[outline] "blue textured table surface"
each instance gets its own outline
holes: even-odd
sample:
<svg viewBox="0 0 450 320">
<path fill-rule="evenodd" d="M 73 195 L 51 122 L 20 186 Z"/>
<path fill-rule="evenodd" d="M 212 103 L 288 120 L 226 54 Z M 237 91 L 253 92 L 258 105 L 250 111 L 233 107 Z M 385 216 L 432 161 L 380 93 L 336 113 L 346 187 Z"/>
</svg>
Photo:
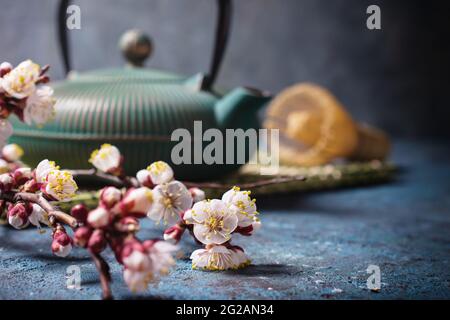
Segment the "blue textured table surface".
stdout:
<svg viewBox="0 0 450 320">
<path fill-rule="evenodd" d="M 395 182 L 384 185 L 318 193 L 266 197 L 258 199 L 264 229 L 253 237 L 235 241 L 246 249 L 253 260 L 253 265 L 246 269 L 234 272 L 213 272 L 191 271 L 188 258 L 179 260 L 173 272 L 143 297 L 129 294 L 122 279 L 120 266 L 108 255 L 114 280 L 112 288 L 116 298 L 222 299 L 381 299 L 450 298 L 450 159 L 446 144 L 418 143 L 396 143 L 393 159 L 404 169 Z M 32 228 L 19 232 L 3 226 L 0 230 L 0 299 L 98 299 L 101 293 L 97 273 L 88 256 L 81 250 L 75 250 L 69 259 L 57 258 L 50 253 L 50 242 L 48 234 L 40 235 Z M 367 268 L 371 263 L 381 268 L 381 291 L 377 293 L 366 289 Z M 80 290 L 66 289 L 66 267 L 76 264 L 81 268 L 82 286 Z M 145 224 L 141 236 L 158 237 L 162 231 L 149 222 Z M 196 248 L 190 237 L 185 237 L 181 245 L 186 255 Z"/>
</svg>

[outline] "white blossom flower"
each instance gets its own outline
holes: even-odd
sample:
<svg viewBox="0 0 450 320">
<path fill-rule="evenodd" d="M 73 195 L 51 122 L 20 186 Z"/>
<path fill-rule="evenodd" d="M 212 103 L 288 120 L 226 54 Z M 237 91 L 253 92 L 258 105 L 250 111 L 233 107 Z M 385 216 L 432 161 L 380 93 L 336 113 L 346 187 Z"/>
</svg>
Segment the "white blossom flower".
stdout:
<svg viewBox="0 0 450 320">
<path fill-rule="evenodd" d="M 162 219 L 165 224 L 174 224 L 180 219 L 180 215 L 185 211 L 191 208 L 192 204 L 192 197 L 185 185 L 178 181 L 173 181 L 168 183 L 162 184 L 157 186 L 153 189 L 154 205 L 148 213 L 148 217 L 159 223 Z"/>
<path fill-rule="evenodd" d="M 18 145 L 16 144 L 9 144 L 5 146 L 4 146 L 2 150 L 2 155 L 4 159 L 11 162 L 19 160 L 23 155 L 24 153 L 23 149 Z"/>
<path fill-rule="evenodd" d="M 234 270 L 248 265 L 249 261 L 243 252 L 239 250 L 228 249 L 227 247 L 218 245 L 205 249 L 200 249 L 196 250 L 191 254 L 190 258 L 192 261 L 192 269 L 200 269 L 214 271 L 220 271 L 233 269 Z"/>
<path fill-rule="evenodd" d="M 152 261 L 152 265 L 154 274 L 158 274 L 165 275 L 169 273 L 169 268 L 175 264 L 175 261 L 172 255 L 177 249 L 178 247 L 166 241 L 156 241 L 153 246 L 148 249 L 149 255 Z"/>
<path fill-rule="evenodd" d="M 238 218 L 233 210 L 231 210 L 227 204 L 220 200 L 215 199 L 213 200 L 206 200 L 195 203 L 191 211 L 191 215 L 194 223 L 193 232 L 197 240 L 205 244 L 223 244 L 231 239 L 231 234 L 236 228 L 238 224 Z"/>
<path fill-rule="evenodd" d="M 253 224 L 254 222 L 259 220 L 257 217 L 258 214 L 255 202 L 255 199 L 251 199 L 250 195 L 250 191 L 240 191 L 240 187 L 234 187 L 225 193 L 222 197 L 222 201 L 223 201 L 236 211 L 237 216 L 239 220 L 238 225 L 240 227 L 247 227 Z"/>
<path fill-rule="evenodd" d="M 178 248 L 164 241 L 152 241 L 150 240 L 145 242 L 143 247 L 134 250 L 127 256 L 123 258 L 123 263 L 125 267 L 124 274 L 124 280 L 132 292 L 141 292 L 146 290 L 150 282 L 154 282 L 158 280 L 158 275 L 164 275 L 168 273 L 170 267 L 176 263 L 171 254 Z"/>
<path fill-rule="evenodd" d="M 129 288 L 133 292 L 141 292 L 146 290 L 150 282 L 154 279 L 153 266 L 153 262 L 148 253 L 145 249 L 141 250 L 133 250 L 128 256 L 123 258 L 123 263 L 125 267 L 124 274 L 124 280 Z"/>
<path fill-rule="evenodd" d="M 237 247 L 234 247 L 230 249 L 234 252 L 234 259 L 239 268 L 242 268 L 249 265 L 251 262 L 251 261 L 245 253 L 244 251 Z"/>
<path fill-rule="evenodd" d="M 148 286 L 148 285 L 153 279 L 153 274 L 150 270 L 142 271 L 136 271 L 129 269 L 125 268 L 124 273 L 123 271 L 124 280 L 130 290 L 131 291 L 135 293 L 139 292 L 143 292 L 147 290 Z"/>
<path fill-rule="evenodd" d="M 55 170 L 59 170 L 59 168 L 54 161 L 50 161 L 47 159 L 41 161 L 38 165 L 35 170 L 35 180 L 39 183 L 44 183 L 46 180 L 47 176 L 51 171 Z"/>
<path fill-rule="evenodd" d="M 23 113 L 23 119 L 26 124 L 30 125 L 35 124 L 39 126 L 43 125 L 54 118 L 55 113 L 54 106 L 56 101 L 53 97 L 53 89 L 48 86 L 42 86 L 37 89 L 27 100 L 26 106 Z"/>
<path fill-rule="evenodd" d="M 148 166 L 147 169 L 149 171 L 152 182 L 157 185 L 170 182 L 173 178 L 174 177 L 174 173 L 171 167 L 165 162 L 161 161 L 157 161 Z"/>
<path fill-rule="evenodd" d="M 134 250 L 130 255 L 124 258 L 123 259 L 123 263 L 125 267 L 130 269 L 134 271 L 143 271 L 148 270 L 152 268 L 152 261 L 148 254 L 146 252 L 142 252 L 138 250 Z"/>
<path fill-rule="evenodd" d="M 91 155 L 89 162 L 93 164 L 96 168 L 104 172 L 110 173 L 114 173 L 120 168 L 121 162 L 121 156 L 120 152 L 118 148 L 110 144 L 103 144 L 100 149 L 94 150 Z"/>
<path fill-rule="evenodd" d="M 125 215 L 132 215 L 145 216 L 151 208 L 153 204 L 153 194 L 152 190 L 146 187 L 139 187 L 141 188 L 132 189 L 128 191 L 125 195 L 123 199 L 120 203 L 120 211 Z"/>
<path fill-rule="evenodd" d="M 13 69 L 2 78 L 0 78 L 0 85 L 6 93 L 10 96 L 14 98 L 21 99 L 25 98 L 29 96 L 34 92 L 35 88 L 35 82 L 38 80 L 40 72 L 40 66 L 30 60 L 26 60 L 21 63 L 15 68 Z"/>
<path fill-rule="evenodd" d="M 74 197 L 78 187 L 76 183 L 73 179 L 72 175 L 69 171 L 51 170 L 48 174 L 46 178 L 45 193 L 55 199 L 59 201 L 68 201 Z"/>
<path fill-rule="evenodd" d="M 39 228 L 41 223 L 48 225 L 49 224 L 48 215 L 45 210 L 41 208 L 38 204 L 32 204 L 32 211 L 28 219 L 29 219 L 30 223 Z"/>
</svg>

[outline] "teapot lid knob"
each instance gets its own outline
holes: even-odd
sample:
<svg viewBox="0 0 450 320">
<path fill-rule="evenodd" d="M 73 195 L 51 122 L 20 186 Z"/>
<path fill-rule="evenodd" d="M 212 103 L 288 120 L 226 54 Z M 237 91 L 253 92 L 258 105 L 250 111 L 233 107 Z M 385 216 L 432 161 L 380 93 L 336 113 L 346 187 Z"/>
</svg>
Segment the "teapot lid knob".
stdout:
<svg viewBox="0 0 450 320">
<path fill-rule="evenodd" d="M 128 64 L 132 66 L 139 67 L 143 66 L 144 62 L 151 54 L 153 50 L 153 46 L 152 41 L 143 31 L 136 29 L 132 29 L 125 32 L 121 37 L 119 41 L 119 47 Z"/>
</svg>

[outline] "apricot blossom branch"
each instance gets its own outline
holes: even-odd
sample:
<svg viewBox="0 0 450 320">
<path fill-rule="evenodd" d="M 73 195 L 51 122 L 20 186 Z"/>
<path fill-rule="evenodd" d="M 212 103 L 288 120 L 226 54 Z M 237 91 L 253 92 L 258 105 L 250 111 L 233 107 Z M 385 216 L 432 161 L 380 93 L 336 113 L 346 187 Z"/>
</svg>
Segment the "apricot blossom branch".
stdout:
<svg viewBox="0 0 450 320">
<path fill-rule="evenodd" d="M 5 192 L 0 190 L 0 201 L 14 202 L 18 202 L 22 201 L 36 204 L 40 206 L 47 213 L 50 224 L 53 221 L 61 223 L 66 225 L 74 229 L 78 227 L 78 224 L 75 218 L 72 217 L 72 216 L 61 211 L 52 205 L 42 196 L 37 194 L 22 192 L 15 192 L 11 191 L 9 192 Z"/>
<path fill-rule="evenodd" d="M 223 195 L 221 199 L 206 200 L 204 191 L 196 187 L 188 188 L 185 183 L 175 180 L 172 168 L 166 162 L 158 161 L 137 172 L 136 177 L 126 177 L 123 168 L 123 157 L 115 146 L 104 144 L 100 149 L 93 152 L 90 161 L 96 169 L 74 171 L 62 170 L 53 162 L 46 159 L 40 162 L 35 169 L 14 166 L 11 159 L 20 157 L 3 157 L 11 170 L 0 175 L 0 204 L 9 224 L 19 230 L 31 224 L 39 227 L 41 222 L 52 228 L 52 252 L 58 256 L 65 257 L 72 251 L 72 244 L 88 250 L 98 271 L 104 300 L 113 298 L 110 286 L 111 278 L 109 266 L 102 256 L 103 251 L 110 248 L 119 264 L 123 265 L 123 279 L 132 292 L 144 292 L 151 283 L 157 282 L 175 263 L 173 256 L 183 233 L 188 230 L 196 242 L 205 247 L 194 251 L 191 255 L 193 269 L 216 270 L 239 269 L 251 263 L 243 248 L 231 244 L 232 237 L 238 235 L 251 236 L 261 225 L 255 202 L 250 196 L 251 191 L 243 191 L 238 187 L 233 187 Z M 74 178 L 89 174 L 102 178 L 109 185 L 100 190 L 97 207 L 90 210 L 83 204 L 77 204 L 70 209 L 70 216 L 53 205 L 54 201 L 65 202 L 74 198 L 78 187 Z M 169 226 L 164 233 L 164 241 L 153 239 L 142 241 L 136 236 L 140 229 L 139 220 L 146 217 Z M 64 225 L 73 228 L 73 239 L 67 232 Z M 276 183 L 281 179 L 272 179 L 269 183 Z"/>
</svg>

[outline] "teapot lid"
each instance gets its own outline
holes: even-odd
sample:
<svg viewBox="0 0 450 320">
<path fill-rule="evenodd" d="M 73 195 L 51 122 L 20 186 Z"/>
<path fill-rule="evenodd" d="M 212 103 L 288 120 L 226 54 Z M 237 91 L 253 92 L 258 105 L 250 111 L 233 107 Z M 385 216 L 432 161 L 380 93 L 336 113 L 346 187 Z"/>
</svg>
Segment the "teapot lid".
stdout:
<svg viewBox="0 0 450 320">
<path fill-rule="evenodd" d="M 229 31 L 231 22 L 232 0 L 217 0 L 217 20 L 215 34 L 213 53 L 211 60 L 209 72 L 201 77 L 197 77 L 197 84 L 199 84 L 199 89 L 206 91 L 211 91 L 222 61 L 228 40 Z M 108 70 L 89 72 L 78 78 L 78 81 L 90 81 L 94 82 L 98 81 L 102 82 L 111 80 L 116 81 L 125 80 L 151 81 L 172 82 L 183 81 L 183 78 L 170 73 L 155 70 L 137 71 L 133 69 L 125 71 L 116 69 L 114 70 L 108 69 Z M 153 52 L 153 45 L 151 39 L 138 29 L 132 29 L 124 34 L 121 38 L 119 45 L 129 65 L 134 66 L 142 66 L 144 61 Z M 66 13 L 71 0 L 60 0 L 57 18 L 58 26 L 58 32 L 60 47 L 66 73 L 68 73 L 71 69 L 68 35 L 66 25 Z"/>
<path fill-rule="evenodd" d="M 127 63 L 125 68 L 110 68 L 79 73 L 75 71 L 69 71 L 68 76 L 69 80 L 79 82 L 88 82 L 92 84 L 99 83 L 115 83 L 125 81 L 132 83 L 140 82 L 153 83 L 179 83 L 185 80 L 186 76 L 181 76 L 174 73 L 154 69 L 142 68 L 144 62 L 151 54 L 153 50 L 153 45 L 151 40 L 146 34 L 136 29 L 132 29 L 123 34 L 119 42 L 119 46 Z"/>
</svg>

